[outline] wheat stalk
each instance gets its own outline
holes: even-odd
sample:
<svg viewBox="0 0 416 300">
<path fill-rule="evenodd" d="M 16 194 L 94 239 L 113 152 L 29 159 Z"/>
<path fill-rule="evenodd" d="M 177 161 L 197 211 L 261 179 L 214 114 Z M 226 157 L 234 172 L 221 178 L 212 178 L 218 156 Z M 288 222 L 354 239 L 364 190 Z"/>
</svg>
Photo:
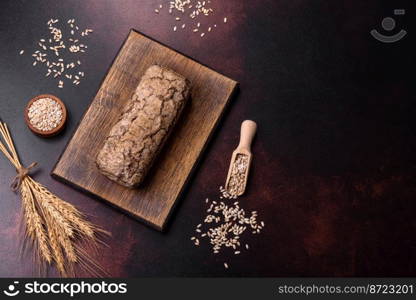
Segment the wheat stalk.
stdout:
<svg viewBox="0 0 416 300">
<path fill-rule="evenodd" d="M 95 232 L 99 232 L 108 233 L 95 226 L 89 222 L 83 219 L 83 214 L 74 206 L 60 199 L 53 194 L 49 191 L 42 185 L 36 182 L 30 178 L 31 181 L 33 181 L 33 186 L 36 191 L 44 195 L 44 205 L 51 206 L 58 212 L 63 216 L 65 216 L 66 221 L 68 222 L 72 230 L 85 235 L 91 238 L 94 238 Z"/>
<path fill-rule="evenodd" d="M 34 248 L 36 261 L 40 264 L 46 263 L 48 265 L 54 264 L 62 277 L 75 276 L 74 268 L 76 264 L 86 271 L 96 276 L 100 276 L 105 274 L 101 267 L 90 257 L 87 251 L 84 247 L 91 247 L 96 249 L 98 244 L 102 242 L 98 239 L 97 235 L 101 233 L 105 234 L 109 233 L 85 220 L 85 216 L 73 205 L 61 199 L 52 193 L 44 186 L 36 181 L 28 175 L 29 171 L 35 164 L 32 164 L 28 169 L 22 166 L 9 131 L 7 125 L 0 121 L 0 135 L 3 139 L 4 143 L 0 140 L 0 150 L 12 164 L 15 167 L 18 174 L 15 179 L 12 186 L 19 191 L 22 199 L 23 217 L 25 224 L 25 240 Z"/>
<path fill-rule="evenodd" d="M 21 189 L 21 193 L 23 201 L 23 206 L 26 214 L 29 221 L 26 225 L 27 230 L 30 235 L 32 243 L 37 247 L 39 252 L 38 256 L 44 259 L 47 263 L 51 263 L 52 259 L 50 250 L 48 246 L 47 237 L 44 227 L 44 223 L 41 218 L 36 211 L 35 204 L 35 199 L 25 181 Z"/>
</svg>

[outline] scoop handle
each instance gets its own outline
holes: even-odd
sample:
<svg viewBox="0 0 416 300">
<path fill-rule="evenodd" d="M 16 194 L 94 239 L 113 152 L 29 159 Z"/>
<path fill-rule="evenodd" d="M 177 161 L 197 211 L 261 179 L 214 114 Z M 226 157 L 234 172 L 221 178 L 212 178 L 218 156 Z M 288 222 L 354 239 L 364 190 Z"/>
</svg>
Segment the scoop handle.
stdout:
<svg viewBox="0 0 416 300">
<path fill-rule="evenodd" d="M 238 148 L 242 148 L 251 151 L 251 144 L 256 132 L 257 128 L 257 124 L 253 121 L 249 120 L 245 120 L 244 122 L 243 120 L 241 127 L 240 142 Z"/>
</svg>

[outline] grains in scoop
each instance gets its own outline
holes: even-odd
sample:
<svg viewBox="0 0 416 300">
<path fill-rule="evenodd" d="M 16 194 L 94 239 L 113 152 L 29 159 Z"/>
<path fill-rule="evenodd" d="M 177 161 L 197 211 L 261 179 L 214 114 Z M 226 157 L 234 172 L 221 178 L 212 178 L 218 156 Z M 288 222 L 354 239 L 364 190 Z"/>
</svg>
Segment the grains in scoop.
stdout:
<svg viewBox="0 0 416 300">
<path fill-rule="evenodd" d="M 41 131 L 49 131 L 54 129 L 59 126 L 62 121 L 63 116 L 63 112 L 62 108 L 60 104 L 54 100 L 50 98 L 40 98 L 32 103 L 28 110 L 28 115 L 30 123 L 37 129 Z"/>
<path fill-rule="evenodd" d="M 230 195 L 240 195 L 245 191 L 246 180 L 249 163 L 249 156 L 242 154 L 237 154 L 236 158 L 232 164 L 232 169 L 228 185 L 226 189 Z"/>
</svg>

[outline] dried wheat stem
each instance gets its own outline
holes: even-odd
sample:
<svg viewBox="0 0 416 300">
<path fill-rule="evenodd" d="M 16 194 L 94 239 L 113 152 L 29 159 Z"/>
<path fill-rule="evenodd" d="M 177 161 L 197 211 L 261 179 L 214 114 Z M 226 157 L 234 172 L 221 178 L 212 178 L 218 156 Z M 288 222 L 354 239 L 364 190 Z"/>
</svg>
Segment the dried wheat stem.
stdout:
<svg viewBox="0 0 416 300">
<path fill-rule="evenodd" d="M 35 251 L 35 257 L 38 263 L 46 262 L 47 264 L 54 263 L 62 276 L 75 276 L 74 267 L 75 263 L 88 272 L 97 276 L 105 274 L 101 267 L 93 260 L 81 245 L 84 242 L 95 249 L 98 243 L 103 243 L 97 239 L 96 234 L 99 233 L 110 234 L 85 220 L 83 214 L 74 206 L 64 201 L 52 193 L 45 187 L 27 175 L 28 171 L 26 168 L 22 173 L 23 166 L 20 161 L 9 131 L 5 123 L 0 122 L 0 134 L 4 141 L 4 144 L 0 139 L 0 150 L 18 171 L 19 175 L 19 189 L 22 200 L 23 215 L 25 222 L 25 238 L 33 247 Z"/>
<path fill-rule="evenodd" d="M 56 231 L 53 227 L 53 226 L 54 225 L 47 221 L 48 231 L 49 242 L 58 271 L 64 276 L 66 277 L 67 275 L 65 264 L 65 259 L 62 251 L 61 246 L 58 240 L 58 235 L 57 237 Z"/>
<path fill-rule="evenodd" d="M 39 254 L 46 262 L 51 263 L 52 259 L 48 244 L 47 237 L 46 233 L 44 229 L 44 223 L 39 215 L 36 210 L 35 204 L 35 200 L 28 186 L 26 181 L 24 181 L 21 187 L 21 193 L 22 195 L 24 208 L 27 216 L 27 219 L 31 221 L 26 224 L 27 231 L 36 237 L 31 239 L 33 240 L 39 250 Z M 24 194 L 25 198 L 23 198 Z"/>
</svg>

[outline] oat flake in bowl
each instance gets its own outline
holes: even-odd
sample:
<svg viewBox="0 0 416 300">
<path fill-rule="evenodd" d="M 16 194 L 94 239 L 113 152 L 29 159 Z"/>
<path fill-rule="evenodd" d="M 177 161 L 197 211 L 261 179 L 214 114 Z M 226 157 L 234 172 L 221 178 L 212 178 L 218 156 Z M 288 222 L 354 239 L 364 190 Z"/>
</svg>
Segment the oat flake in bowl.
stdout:
<svg viewBox="0 0 416 300">
<path fill-rule="evenodd" d="M 39 135 L 47 137 L 55 135 L 60 132 L 63 128 L 66 121 L 67 114 L 65 106 L 62 101 L 58 98 L 52 95 L 39 95 L 31 100 L 28 104 L 26 110 L 25 116 L 26 122 L 29 128 L 35 133 Z"/>
</svg>

